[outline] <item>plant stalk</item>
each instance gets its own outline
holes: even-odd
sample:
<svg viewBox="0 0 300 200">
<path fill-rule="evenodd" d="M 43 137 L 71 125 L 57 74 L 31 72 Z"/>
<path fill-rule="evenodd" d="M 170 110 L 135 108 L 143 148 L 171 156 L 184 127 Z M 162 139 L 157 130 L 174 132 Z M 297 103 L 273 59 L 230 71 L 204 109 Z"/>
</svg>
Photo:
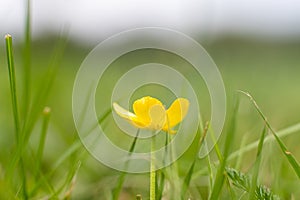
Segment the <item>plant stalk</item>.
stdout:
<svg viewBox="0 0 300 200">
<path fill-rule="evenodd" d="M 151 150 L 150 154 L 151 152 L 150 163 L 150 200 L 155 200 L 156 198 L 156 177 L 155 160 L 155 154 L 153 152 L 155 149 L 155 141 L 153 138 L 151 141 Z"/>
</svg>

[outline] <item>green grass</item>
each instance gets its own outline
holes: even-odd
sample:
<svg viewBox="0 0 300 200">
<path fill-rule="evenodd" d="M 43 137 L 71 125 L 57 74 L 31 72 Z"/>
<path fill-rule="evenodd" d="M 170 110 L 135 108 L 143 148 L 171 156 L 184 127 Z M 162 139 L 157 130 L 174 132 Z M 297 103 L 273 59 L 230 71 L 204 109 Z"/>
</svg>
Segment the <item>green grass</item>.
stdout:
<svg viewBox="0 0 300 200">
<path fill-rule="evenodd" d="M 205 144 L 204 138 L 213 136 L 209 121 L 210 117 L 209 96 L 203 82 L 197 82 L 198 78 L 188 68 L 188 63 L 182 59 L 171 59 L 171 54 L 149 50 L 142 52 L 132 52 L 112 64 L 112 68 L 106 72 L 110 78 L 100 81 L 99 90 L 108 94 L 118 77 L 131 66 L 155 60 L 174 66 L 192 80 L 201 94 L 200 99 L 203 106 L 196 138 L 186 152 L 173 164 L 163 169 L 158 170 L 153 178 L 152 189 L 155 188 L 156 199 L 289 199 L 300 197 L 299 187 L 300 169 L 299 165 L 300 115 L 298 111 L 300 98 L 299 87 L 300 62 L 298 57 L 300 50 L 300 43 L 268 43 L 227 38 L 209 43 L 204 41 L 204 45 L 219 67 L 225 82 L 228 98 L 228 118 L 221 137 L 212 152 L 205 158 L 198 157 L 200 147 Z M 149 199 L 150 185 L 149 173 L 141 174 L 131 174 L 114 170 L 105 166 L 94 159 L 82 145 L 75 128 L 72 116 L 72 88 L 76 73 L 81 63 L 90 49 L 69 41 L 64 33 L 58 38 L 32 39 L 30 27 L 30 2 L 28 1 L 26 24 L 24 32 L 24 44 L 16 43 L 13 37 L 7 34 L 1 47 L 0 67 L 0 132 L 0 199 Z M 110 139 L 119 146 L 132 152 L 139 151 L 136 147 L 145 141 L 130 137 L 113 128 L 110 108 L 103 106 L 109 95 L 103 97 L 103 102 L 97 93 L 99 122 L 111 131 Z M 163 100 L 168 103 L 172 101 L 173 95 L 166 92 Z M 172 138 L 163 134 L 161 144 L 168 144 Z M 154 87 L 154 89 L 144 88 L 154 94 L 161 88 Z M 235 103 L 234 99 L 239 99 L 239 104 Z M 134 97 L 141 95 L 135 92 Z"/>
</svg>

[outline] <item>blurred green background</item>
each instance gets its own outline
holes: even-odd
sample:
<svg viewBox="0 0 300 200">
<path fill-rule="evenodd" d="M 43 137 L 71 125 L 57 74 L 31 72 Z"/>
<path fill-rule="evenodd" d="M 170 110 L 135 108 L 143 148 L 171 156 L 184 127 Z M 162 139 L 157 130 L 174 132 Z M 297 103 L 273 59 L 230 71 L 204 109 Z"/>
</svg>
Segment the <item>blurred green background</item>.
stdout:
<svg viewBox="0 0 300 200">
<path fill-rule="evenodd" d="M 232 107 L 232 99 L 238 89 L 250 92 L 253 96 L 273 126 L 277 130 L 290 126 L 299 122 L 300 116 L 299 108 L 300 96 L 299 90 L 300 84 L 299 76 L 300 72 L 300 41 L 281 42 L 268 42 L 253 38 L 237 37 L 226 37 L 213 40 L 199 40 L 218 66 L 225 84 L 229 108 Z M 72 91 L 76 73 L 85 57 L 93 47 L 81 45 L 69 39 L 63 55 L 46 104 L 52 109 L 49 131 L 47 137 L 43 165 L 45 172 L 56 161 L 58 157 L 68 149 L 74 141 L 78 140 L 72 116 Z M 0 69 L 1 91 L 0 106 L 1 104 L 0 121 L 1 132 L 0 137 L 0 171 L 2 176 L 10 158 L 12 150 L 15 144 L 13 121 L 9 89 L 8 73 L 3 42 L 1 48 L 1 65 Z M 118 172 L 106 167 L 95 160 L 86 152 L 76 186 L 75 194 L 79 194 L 78 199 L 101 194 L 113 185 L 106 185 L 118 177 Z M 38 89 L 44 82 L 43 76 L 46 72 L 52 57 L 53 51 L 58 38 L 51 36 L 32 41 L 32 81 L 31 85 L 33 97 L 38 95 Z M 262 126 L 262 121 L 252 106 L 246 98 L 242 98 L 238 118 L 238 134 L 235 144 L 235 150 L 239 147 L 241 139 L 247 134 L 246 144 L 258 139 Z M 21 58 L 22 44 L 15 43 L 14 47 L 17 82 L 17 87 L 19 94 L 19 103 L 22 104 L 22 75 L 23 71 Z M 147 187 L 141 186 L 148 184 L 146 175 L 131 175 L 127 183 L 129 193 L 137 191 L 146 195 Z M 299 161 L 300 156 L 298 144 L 298 133 L 284 138 L 290 151 L 294 152 Z M 63 163 L 52 178 L 56 182 L 61 182 L 60 177 L 66 174 L 66 169 L 74 164 L 71 156 L 69 161 Z M 37 148 L 41 119 L 35 126 L 31 140 L 32 150 Z M 190 155 L 193 149 L 193 145 L 182 159 L 182 176 L 188 168 L 184 163 L 191 161 Z M 254 159 L 253 152 L 243 158 L 242 169 L 247 170 Z M 276 152 L 276 160 L 284 160 L 277 147 L 271 147 L 272 155 Z M 284 164 L 286 169 L 289 178 L 294 176 L 288 164 Z M 268 177 L 269 166 L 264 169 Z M 78 152 L 85 152 L 82 146 Z M 264 180 L 268 185 L 271 179 Z M 288 188 L 290 184 L 284 187 L 281 183 L 280 187 Z M 73 156 L 78 156 L 78 153 Z M 220 142 L 222 143 L 222 136 Z"/>
<path fill-rule="evenodd" d="M 216 10 L 209 7 L 202 8 L 204 15 L 210 19 L 203 25 L 212 26 L 212 31 L 202 30 L 198 23 L 198 9 L 192 8 L 191 15 L 186 16 L 190 8 L 175 9 L 169 12 L 183 15 L 182 24 L 188 24 L 183 28 L 172 24 L 178 18 L 168 21 L 168 14 L 164 14 L 163 23 L 157 26 L 163 26 L 170 23 L 167 27 L 179 30 L 189 30 L 194 28 L 190 35 L 202 45 L 217 65 L 223 78 L 226 89 L 228 110 L 229 117 L 237 90 L 249 92 L 254 98 L 275 130 L 280 130 L 300 122 L 300 36 L 298 29 L 294 29 L 284 23 L 271 30 L 279 34 L 274 37 L 264 33 L 268 26 L 263 31 L 255 26 L 257 21 L 258 27 L 263 27 L 253 10 L 249 9 L 254 19 L 244 26 L 242 21 L 232 31 L 228 19 L 239 17 L 247 8 L 243 7 L 229 13 L 226 30 L 219 33 L 218 25 L 223 25 L 222 21 L 217 23 L 209 17 L 219 14 Z M 78 26 L 71 30 L 64 50 L 57 56 L 62 58 L 54 65 L 58 67 L 50 89 L 47 93 L 48 97 L 42 107 L 47 106 L 51 107 L 51 115 L 42 162 L 42 169 L 45 174 L 52 171 L 63 154 L 69 152 L 74 146 L 74 151 L 54 170 L 49 179 L 56 188 L 62 185 L 69 172 L 81 162 L 72 194 L 73 199 L 98 199 L 107 196 L 116 183 L 120 173 L 101 164 L 90 155 L 81 144 L 75 128 L 72 113 L 72 90 L 77 71 L 88 53 L 101 41 L 113 32 L 117 32 L 127 28 L 158 25 L 149 21 L 143 14 L 145 20 L 133 25 L 123 25 L 122 14 L 113 19 L 109 18 L 105 20 L 106 15 L 99 17 L 101 23 L 97 23 L 98 18 L 87 14 L 92 13 L 98 13 L 97 8 L 91 12 L 70 9 L 70 12 L 57 12 L 58 17 L 65 16 L 73 19 L 72 23 L 87 24 L 86 31 L 79 32 Z M 46 19 L 38 30 L 36 26 L 39 16 L 42 20 L 46 15 L 41 10 L 37 10 L 33 16 L 34 28 L 31 46 L 31 70 L 30 95 L 32 99 L 46 94 L 40 93 L 40 89 L 46 82 L 45 76 L 54 60 L 55 49 L 60 37 L 54 22 L 48 26 Z M 8 186 L 4 179 L 5 174 L 9 168 L 9 164 L 16 147 L 8 73 L 4 39 L 0 44 L 0 199 L 4 197 Z M 271 188 L 284 199 L 290 199 L 292 193 L 295 197 L 300 196 L 298 179 L 275 143 L 271 142 L 265 146 L 260 181 Z M 243 143 L 248 144 L 259 139 L 263 126 L 263 122 L 248 99 L 239 94 L 241 98 L 237 123 L 237 135 L 233 142 L 233 150 L 238 150 Z M 12 31 L 16 71 L 18 100 L 21 116 L 26 112 L 22 106 L 24 102 L 24 72 L 23 63 L 24 39 L 20 33 L 3 22 L 5 28 L 0 28 L 1 35 Z M 136 175 L 132 174 L 127 177 L 121 197 L 126 200 L 132 198 L 135 194 L 140 193 L 144 196 L 148 196 L 148 174 Z M 25 165 L 28 169 L 28 176 L 32 175 L 32 169 L 35 161 L 32 156 L 38 147 L 39 137 L 42 124 L 42 109 L 38 109 L 38 120 L 34 125 L 26 157 L 27 161 Z M 255 159 L 256 150 L 252 150 L 242 156 L 241 160 L 233 160 L 229 162 L 229 166 L 239 166 L 239 170 L 246 172 L 250 169 Z M 204 194 L 207 189 L 207 176 L 202 176 L 201 170 L 205 164 L 204 160 L 198 160 L 195 170 L 195 174 L 192 187 L 198 187 Z M 196 150 L 196 141 L 178 161 L 181 179 L 185 176 Z M 299 131 L 282 139 L 290 150 L 296 158 L 300 162 Z M 124 59 L 116 63 L 115 73 L 120 74 L 125 66 L 130 66 L 140 58 L 135 59 L 135 55 L 129 55 L 128 60 Z M 24 16 L 15 15 L 15 9 L 7 10 L 6 14 L 19 23 L 24 21 Z M 276 19 L 289 19 L 294 23 L 297 16 L 277 15 L 272 12 Z M 168 56 L 162 53 L 151 53 L 153 59 L 168 60 Z M 203 121 L 209 120 L 209 106 L 203 107 Z M 38 198 L 47 195 L 47 187 L 43 185 L 41 190 L 37 194 Z M 131 145 L 114 136 L 119 145 L 125 148 Z M 87 15 L 89 20 L 80 18 L 76 20 L 70 13 L 76 13 L 80 16 Z M 287 36 L 281 35 L 281 31 L 289 27 L 292 34 Z M 115 12 L 110 13 L 110 17 L 123 12 L 121 4 Z M 228 122 L 218 144 L 223 145 Z M 49 17 L 56 15 L 54 5 L 48 12 Z M 204 104 L 210 105 L 206 90 L 203 100 Z M 176 65 L 184 71 L 186 66 L 176 61 Z M 33 180 L 29 180 L 29 188 L 36 186 Z M 214 151 L 211 155 L 213 161 L 217 161 Z M 134 9 L 138 15 L 132 15 L 136 19 L 143 10 L 139 12 Z M 103 28 L 103 34 L 99 37 L 95 37 Z M 121 27 L 114 29 L 117 20 Z M 280 5 L 274 5 L 275 11 L 280 9 Z M 204 83 L 199 83 L 201 88 L 205 89 Z M 23 9 L 24 5 L 20 4 L 17 8 Z M 1 17 L 1 21 L 8 21 L 5 17 Z M 264 15 L 258 15 L 265 19 L 269 17 Z M 188 23 L 192 17 L 195 23 Z M 88 40 L 89 34 L 95 39 Z M 16 183 L 20 182 L 16 173 Z M 216 12 L 209 15 L 210 9 Z M 111 84 L 109 78 L 105 84 Z M 12 191 L 19 191 L 16 186 Z M 230 2 L 225 7 L 230 8 Z M 193 79 L 193 73 L 189 77 Z M 289 5 L 292 10 L 293 6 Z"/>
</svg>

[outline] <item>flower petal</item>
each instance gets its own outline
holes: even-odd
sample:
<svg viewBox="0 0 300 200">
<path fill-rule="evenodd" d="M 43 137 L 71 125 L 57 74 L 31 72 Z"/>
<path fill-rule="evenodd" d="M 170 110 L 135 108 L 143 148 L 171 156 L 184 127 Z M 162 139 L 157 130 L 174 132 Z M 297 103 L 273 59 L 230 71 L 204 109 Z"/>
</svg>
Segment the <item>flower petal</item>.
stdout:
<svg viewBox="0 0 300 200">
<path fill-rule="evenodd" d="M 148 125 L 140 121 L 136 115 L 126 110 L 117 104 L 118 103 L 113 103 L 113 107 L 117 114 L 123 118 L 124 118 L 128 120 L 134 124 L 132 125 L 134 125 L 139 128 L 144 128 Z"/>
<path fill-rule="evenodd" d="M 136 117 L 134 114 L 126 110 L 116 103 L 113 103 L 113 107 L 115 111 L 116 111 L 118 115 L 126 119 L 131 119 L 132 117 Z"/>
<path fill-rule="evenodd" d="M 157 99 L 149 96 L 145 96 L 147 97 L 144 97 L 135 101 L 133 105 L 133 109 L 135 114 L 139 119 L 141 121 L 145 124 L 149 124 L 151 123 L 150 112 L 150 108 L 154 106 L 155 105 L 161 105 L 162 107 L 162 103 Z"/>
<path fill-rule="evenodd" d="M 157 104 L 150 107 L 149 113 L 151 121 L 147 128 L 150 129 L 154 130 L 158 130 L 162 129 L 166 121 L 166 111 L 164 107 L 161 105 Z"/>
<path fill-rule="evenodd" d="M 175 100 L 167 111 L 167 121 L 164 127 L 164 129 L 168 129 L 168 125 L 169 127 L 169 129 L 175 126 L 183 120 L 186 115 L 188 111 L 189 106 L 189 102 L 187 99 L 183 98 L 179 98 Z"/>
</svg>

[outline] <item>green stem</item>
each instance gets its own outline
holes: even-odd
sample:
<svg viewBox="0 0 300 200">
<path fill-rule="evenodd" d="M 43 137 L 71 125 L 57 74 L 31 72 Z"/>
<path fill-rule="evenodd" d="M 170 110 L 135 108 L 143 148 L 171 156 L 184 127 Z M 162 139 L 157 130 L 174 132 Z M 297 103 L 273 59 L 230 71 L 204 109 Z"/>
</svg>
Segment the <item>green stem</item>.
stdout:
<svg viewBox="0 0 300 200">
<path fill-rule="evenodd" d="M 164 192 L 165 178 L 165 171 L 161 170 L 160 171 L 160 178 L 159 185 L 157 189 L 157 199 L 161 199 L 162 198 L 163 190 Z M 168 152 L 168 150 L 167 146 L 169 142 L 169 134 L 164 134 L 166 135 L 165 140 L 165 148 L 166 146 L 165 150 L 163 162 L 163 165 L 165 165 L 166 156 Z M 158 183 L 158 178 L 157 181 Z"/>
<path fill-rule="evenodd" d="M 156 199 L 155 194 L 156 196 L 156 189 L 155 191 L 156 187 L 155 189 L 156 183 L 155 185 L 156 181 L 155 160 L 155 156 L 153 152 L 155 149 L 155 143 L 154 145 L 155 140 L 153 139 L 152 138 L 151 145 L 151 153 L 150 164 L 151 162 L 150 167 L 150 200 L 154 200 Z"/>
</svg>

